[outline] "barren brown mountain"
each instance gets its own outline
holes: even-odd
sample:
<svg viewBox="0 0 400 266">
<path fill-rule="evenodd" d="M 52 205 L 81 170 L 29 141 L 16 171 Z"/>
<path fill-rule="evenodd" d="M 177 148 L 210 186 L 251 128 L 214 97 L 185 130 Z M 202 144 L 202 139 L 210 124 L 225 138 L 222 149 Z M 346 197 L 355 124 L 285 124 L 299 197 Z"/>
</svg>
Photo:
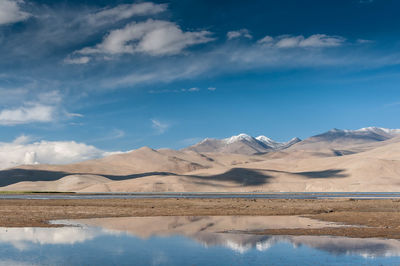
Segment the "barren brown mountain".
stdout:
<svg viewBox="0 0 400 266">
<path fill-rule="evenodd" d="M 327 191 L 331 192 L 378 191 L 400 191 L 400 138 L 397 131 L 390 131 L 377 128 L 369 128 L 356 131 L 341 131 L 335 130 L 310 138 L 286 148 L 260 154 L 247 154 L 212 152 L 201 153 L 191 150 L 183 150 L 179 151 L 167 149 L 154 150 L 146 147 L 126 153 L 113 155 L 100 159 L 65 165 L 33 165 L 4 170 L 0 172 L 0 190 L 25 191 L 65 191 L 88 192 L 250 192 L 306 192 Z"/>
</svg>

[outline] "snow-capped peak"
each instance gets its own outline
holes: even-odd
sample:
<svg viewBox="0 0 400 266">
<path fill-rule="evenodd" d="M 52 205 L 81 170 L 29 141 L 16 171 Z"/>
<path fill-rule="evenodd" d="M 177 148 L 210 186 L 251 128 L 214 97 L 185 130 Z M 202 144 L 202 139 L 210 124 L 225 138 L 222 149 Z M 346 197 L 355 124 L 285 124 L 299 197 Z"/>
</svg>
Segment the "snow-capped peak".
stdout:
<svg viewBox="0 0 400 266">
<path fill-rule="evenodd" d="M 376 132 L 374 133 L 380 132 L 384 132 L 384 133 L 392 135 L 393 134 L 400 134 L 400 129 L 392 129 L 376 127 L 365 127 L 367 128 L 362 128 L 355 131 L 362 132 Z"/>
<path fill-rule="evenodd" d="M 373 133 L 380 134 L 396 135 L 400 134 L 400 129 L 392 129 L 376 127 L 364 127 L 366 128 L 362 128 L 355 130 L 344 130 L 333 128 L 335 129 L 330 130 L 330 132 L 335 132 L 354 133 L 369 132 Z"/>
<path fill-rule="evenodd" d="M 257 140 L 262 142 L 266 144 L 276 144 L 277 142 L 263 135 L 259 135 L 261 136 L 256 137 Z"/>
<path fill-rule="evenodd" d="M 245 140 L 251 142 L 255 141 L 254 140 L 254 138 L 246 134 L 243 133 L 236 136 L 233 136 L 229 138 L 224 139 L 224 141 L 226 144 L 230 144 L 235 142 Z"/>
<path fill-rule="evenodd" d="M 287 142 L 286 141 L 287 144 L 292 143 L 296 143 L 301 141 L 301 139 L 297 137 L 295 137 L 291 139 Z"/>
</svg>

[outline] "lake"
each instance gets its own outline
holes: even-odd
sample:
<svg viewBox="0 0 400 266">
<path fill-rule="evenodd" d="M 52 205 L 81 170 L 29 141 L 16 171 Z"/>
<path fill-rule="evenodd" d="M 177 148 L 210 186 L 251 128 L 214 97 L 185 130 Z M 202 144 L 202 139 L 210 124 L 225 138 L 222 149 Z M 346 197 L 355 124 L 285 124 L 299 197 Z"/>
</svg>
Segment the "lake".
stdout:
<svg viewBox="0 0 400 266">
<path fill-rule="evenodd" d="M 172 217 L 116 218 L 92 219 L 72 221 L 55 221 L 69 226 L 57 228 L 0 228 L 0 265 L 400 265 L 400 241 L 388 239 L 365 239 L 323 236 L 270 236 L 249 234 L 246 230 L 259 230 L 269 228 L 316 228 L 328 226 L 344 226 L 339 224 L 328 223 L 295 216 L 277 217 L 216 216 L 212 217 Z"/>
</svg>

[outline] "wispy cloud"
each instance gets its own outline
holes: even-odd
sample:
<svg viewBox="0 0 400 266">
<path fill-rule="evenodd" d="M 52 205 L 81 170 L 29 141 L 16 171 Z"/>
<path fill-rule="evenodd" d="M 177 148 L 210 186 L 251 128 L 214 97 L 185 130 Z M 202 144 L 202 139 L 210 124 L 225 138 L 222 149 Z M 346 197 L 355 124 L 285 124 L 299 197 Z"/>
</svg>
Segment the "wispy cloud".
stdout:
<svg viewBox="0 0 400 266">
<path fill-rule="evenodd" d="M 157 134 L 162 134 L 166 132 L 170 126 L 169 124 L 165 122 L 161 122 L 160 120 L 156 119 L 151 119 L 152 126 L 157 132 Z"/>
<path fill-rule="evenodd" d="M 399 106 L 400 106 L 400 101 L 396 102 L 394 102 L 385 104 L 384 107 L 395 107 L 396 105 L 396 107 Z"/>
<path fill-rule="evenodd" d="M 185 146 L 185 147 L 188 146 L 195 144 L 199 142 L 205 138 L 195 137 L 193 138 L 187 138 L 180 141 L 179 140 L 179 144 Z"/>
<path fill-rule="evenodd" d="M 210 50 L 188 55 L 184 57 L 169 58 L 168 62 L 161 62 L 148 69 L 144 68 L 133 71 L 120 77 L 115 76 L 110 79 L 102 81 L 102 86 L 112 88 L 157 83 L 168 83 L 179 80 L 185 80 L 200 77 L 204 74 L 215 75 L 226 72 L 231 72 L 262 68 L 292 68 L 323 66 L 334 66 L 354 64 L 358 63 L 365 65 L 360 58 L 354 58 L 355 54 L 346 54 L 346 50 L 340 51 L 334 49 L 344 45 L 346 43 L 344 38 L 320 34 L 318 35 L 313 35 L 307 38 L 300 36 L 284 36 L 272 37 L 268 36 L 252 44 L 245 43 L 227 42 Z"/>
<path fill-rule="evenodd" d="M 191 87 L 193 88 L 171 89 L 153 90 L 149 90 L 148 92 L 152 94 L 169 93 L 181 93 L 190 92 L 188 93 L 200 92 L 201 90 L 200 88 L 196 87 Z M 215 88 L 211 87 L 210 88 L 206 88 L 208 89 L 206 90 L 215 91 Z"/>
<path fill-rule="evenodd" d="M 81 118 L 85 116 L 83 114 L 75 113 L 67 113 L 65 114 L 69 117 L 78 117 Z"/>
<path fill-rule="evenodd" d="M 26 20 L 27 19 L 32 15 L 22 10 L 22 6 L 25 2 L 22 0 L 1 0 L 0 3 L 0 25 L 9 24 L 17 22 Z"/>
<path fill-rule="evenodd" d="M 125 131 L 124 131 L 120 129 L 113 129 L 106 135 L 105 136 L 93 139 L 91 139 L 91 142 L 100 142 L 113 140 L 122 138 L 126 135 Z"/>
<path fill-rule="evenodd" d="M 26 95 L 20 96 L 19 104 L 12 104 L 10 107 L 0 110 L 0 126 L 13 126 L 23 124 L 56 122 L 59 119 L 83 117 L 82 114 L 68 112 L 63 106 L 63 99 L 59 91 L 47 91 L 45 92 L 39 93 L 29 99 L 31 100 L 26 100 Z M 23 89 L 22 92 L 26 92 Z"/>
<path fill-rule="evenodd" d="M 241 29 L 237 31 L 229 31 L 227 34 L 227 36 L 228 40 L 229 40 L 242 37 L 250 39 L 252 39 L 253 36 L 250 34 L 249 30 L 245 29 Z"/>
<path fill-rule="evenodd" d="M 266 36 L 258 41 L 259 44 L 265 45 L 270 47 L 285 48 L 291 48 L 324 47 L 334 47 L 342 45 L 345 41 L 345 38 L 338 36 L 331 36 L 324 34 L 315 34 L 306 38 L 302 35 L 296 36 L 287 35 L 283 35 L 276 37 Z"/>
<path fill-rule="evenodd" d="M 86 64 L 90 61 L 90 57 L 87 56 L 75 57 L 74 58 L 70 56 L 69 56 L 63 60 L 67 64 Z"/>
<path fill-rule="evenodd" d="M 167 4 L 157 4 L 150 2 L 142 2 L 144 3 L 123 4 L 116 6 L 112 8 L 106 8 L 102 10 L 89 15 L 88 20 L 89 23 L 94 25 L 103 24 L 114 23 L 118 21 L 130 18 L 134 16 L 145 16 L 154 15 L 166 11 L 167 7 Z"/>
</svg>

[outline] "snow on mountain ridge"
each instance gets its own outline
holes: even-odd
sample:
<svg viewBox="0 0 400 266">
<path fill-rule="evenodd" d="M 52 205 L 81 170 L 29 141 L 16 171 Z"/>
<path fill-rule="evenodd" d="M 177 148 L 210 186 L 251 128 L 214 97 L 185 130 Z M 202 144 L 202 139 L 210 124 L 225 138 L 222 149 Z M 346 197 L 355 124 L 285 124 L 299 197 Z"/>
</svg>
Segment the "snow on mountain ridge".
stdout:
<svg viewBox="0 0 400 266">
<path fill-rule="evenodd" d="M 376 127 L 365 127 L 367 128 L 362 128 L 354 131 L 361 132 L 373 132 L 375 133 L 380 131 L 385 133 L 388 134 L 395 135 L 400 134 L 400 129 L 392 129 Z"/>
<path fill-rule="evenodd" d="M 364 127 L 366 128 L 355 129 L 357 130 L 339 129 L 335 128 L 329 131 L 332 132 L 336 132 L 353 133 L 367 132 L 376 133 L 385 133 L 391 135 L 395 135 L 400 134 L 400 129 L 392 129 L 377 127 Z"/>
<path fill-rule="evenodd" d="M 243 141 L 256 145 L 260 145 L 265 148 L 269 148 L 276 149 L 283 148 L 289 145 L 291 145 L 301 141 L 300 139 L 296 137 L 286 142 L 278 142 L 271 139 L 263 135 L 261 135 L 257 137 L 253 137 L 247 134 L 243 133 L 227 138 L 221 140 L 225 145 L 229 145 L 237 142 L 241 142 Z M 206 141 L 211 139 L 209 139 L 208 138 L 204 140 L 199 143 L 203 143 Z"/>
<path fill-rule="evenodd" d="M 265 143 L 271 143 L 276 144 L 277 142 L 263 135 L 259 135 L 261 136 L 256 137 L 257 140 L 262 142 Z"/>
<path fill-rule="evenodd" d="M 231 136 L 233 137 L 223 139 L 223 141 L 227 144 L 231 144 L 235 142 L 245 140 L 251 142 L 255 142 L 255 138 L 246 134 L 242 133 L 236 136 Z"/>
</svg>

